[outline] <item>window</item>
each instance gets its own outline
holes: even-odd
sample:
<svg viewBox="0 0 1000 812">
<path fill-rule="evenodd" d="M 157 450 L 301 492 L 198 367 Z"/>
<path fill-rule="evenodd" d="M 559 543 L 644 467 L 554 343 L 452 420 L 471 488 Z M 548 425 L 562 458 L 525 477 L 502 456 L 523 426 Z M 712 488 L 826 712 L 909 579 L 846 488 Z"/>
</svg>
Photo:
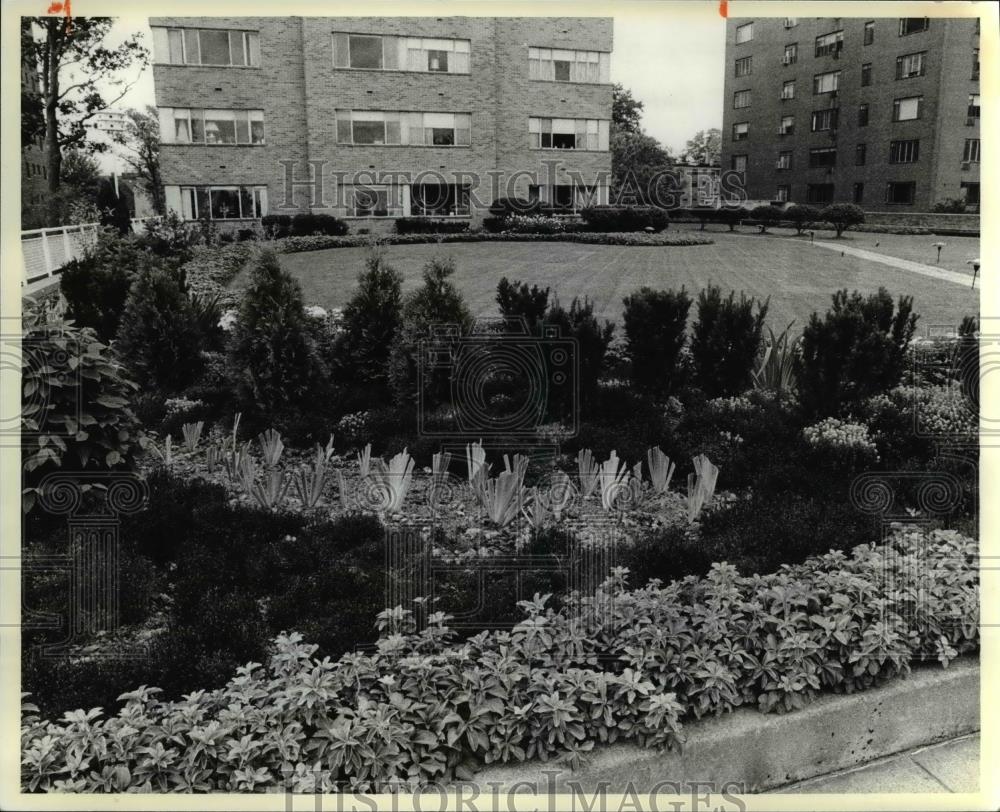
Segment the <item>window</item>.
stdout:
<svg viewBox="0 0 1000 812">
<path fill-rule="evenodd" d="M 811 168 L 824 167 L 832 167 L 836 165 L 836 148 L 811 148 L 809 156 L 809 165 Z"/>
<path fill-rule="evenodd" d="M 782 86 L 781 97 L 782 100 L 793 99 L 795 96 L 795 80 L 784 81 Z"/>
<path fill-rule="evenodd" d="M 597 151 L 607 151 L 609 147 L 609 121 L 593 119 L 547 118 L 531 117 L 529 121 L 529 136 L 531 147 L 535 149 L 573 149 Z"/>
<path fill-rule="evenodd" d="M 961 182 L 960 187 L 964 194 L 964 198 L 967 206 L 979 208 L 980 204 L 980 182 Z"/>
<path fill-rule="evenodd" d="M 864 63 L 861 68 L 861 86 L 871 86 L 871 75 L 872 67 L 871 63 Z"/>
<path fill-rule="evenodd" d="M 811 121 L 811 131 L 815 132 L 835 130 L 837 128 L 838 112 L 838 108 L 830 108 L 823 110 L 813 111 Z"/>
<path fill-rule="evenodd" d="M 775 200 L 781 202 L 788 202 L 790 195 L 790 185 L 778 185 L 776 188 Z"/>
<path fill-rule="evenodd" d="M 892 119 L 895 122 L 919 119 L 921 116 L 922 96 L 902 98 L 894 100 Z"/>
<path fill-rule="evenodd" d="M 925 75 L 925 62 L 924 57 L 926 52 L 918 52 L 897 57 L 896 62 L 896 79 L 898 80 L 911 78 Z"/>
<path fill-rule="evenodd" d="M 912 205 L 915 197 L 915 182 L 888 182 L 886 192 L 886 204 L 893 204 Z"/>
<path fill-rule="evenodd" d="M 863 43 L 866 46 L 874 43 L 875 25 L 874 21 L 869 21 L 864 24 Z"/>
<path fill-rule="evenodd" d="M 798 18 L 784 18 L 784 28 L 788 29 L 798 26 Z"/>
<path fill-rule="evenodd" d="M 861 103 L 858 108 L 858 126 L 861 127 L 868 126 L 869 120 L 869 105 L 866 103 Z"/>
<path fill-rule="evenodd" d="M 221 110 L 159 107 L 159 118 L 161 143 L 167 144 L 246 145 L 261 145 L 265 144 L 264 131 L 264 110 Z"/>
<path fill-rule="evenodd" d="M 782 62 L 787 65 L 797 62 L 797 43 L 787 44 L 784 47 L 784 52 Z"/>
<path fill-rule="evenodd" d="M 734 109 L 739 109 L 751 107 L 751 90 L 747 89 L 747 90 L 736 91 L 734 94 L 734 98 L 733 105 Z"/>
<path fill-rule="evenodd" d="M 980 139 L 966 139 L 964 145 L 963 162 L 980 162 Z"/>
<path fill-rule="evenodd" d="M 471 115 L 466 113 L 453 113 L 362 111 L 336 110 L 338 144 L 374 145 L 469 146 L 471 142 Z"/>
<path fill-rule="evenodd" d="M 929 29 L 929 19 L 925 17 L 923 18 L 900 18 L 899 35 L 904 36 L 925 31 Z"/>
<path fill-rule="evenodd" d="M 970 94 L 968 98 L 967 121 L 967 125 L 972 125 L 978 121 L 980 117 L 980 94 Z"/>
<path fill-rule="evenodd" d="M 152 27 L 154 58 L 157 63 L 181 65 L 240 66 L 260 67 L 260 45 L 258 32 L 220 29 L 170 28 Z"/>
<path fill-rule="evenodd" d="M 974 81 L 979 81 L 980 77 L 980 52 L 978 48 L 974 48 L 973 51 L 973 57 L 972 74 L 971 79 Z"/>
<path fill-rule="evenodd" d="M 267 186 L 167 186 L 164 192 L 172 207 L 186 220 L 196 220 L 204 218 L 220 220 L 253 219 L 263 217 L 268 213 L 267 204 Z"/>
<path fill-rule="evenodd" d="M 779 135 L 789 135 L 794 134 L 794 116 L 788 115 L 790 116 L 783 116 L 780 121 L 778 132 Z"/>
<path fill-rule="evenodd" d="M 866 163 L 866 143 L 861 143 L 856 145 L 855 165 L 860 166 L 864 166 Z"/>
<path fill-rule="evenodd" d="M 605 52 L 589 51 L 559 50 L 549 48 L 529 47 L 528 51 L 529 63 L 529 79 L 581 83 L 606 83 L 610 81 L 609 54 Z"/>
<path fill-rule="evenodd" d="M 820 57 L 830 55 L 838 55 L 843 47 L 843 31 L 838 31 L 817 37 L 815 41 L 815 56 Z"/>
<path fill-rule="evenodd" d="M 751 55 L 746 57 L 740 58 L 735 61 L 735 77 L 743 77 L 751 74 L 752 66 L 752 59 Z"/>
<path fill-rule="evenodd" d="M 468 74 L 470 70 L 470 41 L 462 39 L 439 39 L 343 33 L 333 33 L 333 65 L 338 69 L 373 70 L 392 70 L 414 72 L 430 72 L 460 74 Z"/>
<path fill-rule="evenodd" d="M 735 27 L 735 40 L 736 44 L 739 44 L 747 42 L 753 39 L 753 24 L 752 22 Z"/>
<path fill-rule="evenodd" d="M 747 140 L 749 132 L 749 122 L 742 122 L 733 124 L 733 140 L 738 141 Z"/>
<path fill-rule="evenodd" d="M 864 192 L 864 183 L 860 182 L 855 182 L 853 185 L 853 192 L 852 196 L 854 204 L 859 204 L 863 202 Z"/>
<path fill-rule="evenodd" d="M 778 153 L 778 157 L 776 163 L 776 169 L 783 170 L 792 169 L 792 157 L 793 153 L 790 151 L 783 151 Z"/>
<path fill-rule="evenodd" d="M 470 191 L 468 186 L 452 184 L 416 184 L 411 187 L 411 215 L 416 216 L 468 216 L 470 212 Z"/>
<path fill-rule="evenodd" d="M 355 217 L 378 217 L 401 216 L 403 212 L 401 200 L 401 189 L 398 185 L 390 184 L 381 185 L 345 184 L 342 188 L 342 199 L 344 203 L 346 216 Z"/>
<path fill-rule="evenodd" d="M 814 75 L 813 91 L 814 95 L 818 94 L 836 92 L 839 87 L 840 70 L 821 74 Z"/>
<path fill-rule="evenodd" d="M 826 184 L 807 184 L 806 197 L 808 203 L 832 203 L 834 195 L 834 184 L 824 183 Z"/>
<path fill-rule="evenodd" d="M 919 139 L 911 140 L 896 140 L 890 141 L 889 158 L 889 163 L 915 163 L 919 158 Z"/>
<path fill-rule="evenodd" d="M 748 156 L 745 154 L 735 154 L 731 156 L 731 169 L 740 172 L 746 172 Z"/>
</svg>

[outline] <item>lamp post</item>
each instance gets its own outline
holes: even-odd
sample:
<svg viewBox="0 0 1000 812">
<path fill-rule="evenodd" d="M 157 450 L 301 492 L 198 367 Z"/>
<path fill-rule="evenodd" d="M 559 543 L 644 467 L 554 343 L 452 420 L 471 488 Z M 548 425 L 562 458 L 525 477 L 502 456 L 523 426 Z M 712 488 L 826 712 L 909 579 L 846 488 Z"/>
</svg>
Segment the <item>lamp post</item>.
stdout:
<svg viewBox="0 0 1000 812">
<path fill-rule="evenodd" d="M 936 242 L 931 245 L 937 249 L 937 254 L 936 263 L 940 265 L 940 258 L 942 249 L 947 244 L 943 242 Z"/>
<path fill-rule="evenodd" d="M 965 263 L 972 265 L 974 270 L 974 273 L 971 287 L 974 287 L 975 285 L 976 278 L 980 269 L 981 262 L 979 258 L 974 258 L 976 259 L 969 260 Z"/>
</svg>

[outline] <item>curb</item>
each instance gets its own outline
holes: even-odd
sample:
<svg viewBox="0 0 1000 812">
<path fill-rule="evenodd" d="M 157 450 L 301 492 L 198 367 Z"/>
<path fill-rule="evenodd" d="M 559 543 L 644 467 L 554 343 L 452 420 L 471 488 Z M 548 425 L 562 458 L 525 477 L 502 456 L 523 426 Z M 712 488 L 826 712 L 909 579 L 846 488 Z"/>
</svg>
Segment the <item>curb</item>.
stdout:
<svg viewBox="0 0 1000 812">
<path fill-rule="evenodd" d="M 680 792 L 664 785 L 712 787 L 714 792 L 757 792 L 852 767 L 909 749 L 974 732 L 980 729 L 980 672 L 978 658 L 963 657 L 943 669 L 938 665 L 918 665 L 907 679 L 897 679 L 881 687 L 853 694 L 825 694 L 797 712 L 779 715 L 742 708 L 726 715 L 698 720 L 685 725 L 686 742 L 682 753 L 650 750 L 626 743 L 595 748 L 576 771 L 557 761 L 492 766 L 475 775 L 471 783 L 496 789 L 527 781 L 546 792 Z"/>
</svg>

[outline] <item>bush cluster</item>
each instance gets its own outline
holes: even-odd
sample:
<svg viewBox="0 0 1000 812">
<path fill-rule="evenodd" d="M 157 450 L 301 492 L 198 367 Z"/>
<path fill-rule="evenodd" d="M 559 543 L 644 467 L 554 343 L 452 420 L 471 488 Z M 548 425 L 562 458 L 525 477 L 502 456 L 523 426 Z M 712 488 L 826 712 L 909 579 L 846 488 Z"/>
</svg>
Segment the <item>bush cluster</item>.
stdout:
<svg viewBox="0 0 1000 812">
<path fill-rule="evenodd" d="M 658 233 L 668 228 L 670 216 L 667 210 L 652 206 L 595 206 L 582 209 L 580 213 L 589 230 L 596 232 L 629 232 L 650 230 Z"/>
<path fill-rule="evenodd" d="M 395 230 L 397 234 L 449 234 L 460 233 L 469 231 L 470 222 L 466 220 L 434 219 L 427 217 L 403 217 L 397 219 L 395 223 Z"/>
<path fill-rule="evenodd" d="M 261 225 L 265 232 L 276 238 L 282 238 L 292 236 L 309 236 L 313 235 L 334 236 L 345 236 L 349 230 L 348 224 L 333 215 L 322 213 L 299 213 L 292 215 L 266 215 L 261 220 Z"/>
</svg>

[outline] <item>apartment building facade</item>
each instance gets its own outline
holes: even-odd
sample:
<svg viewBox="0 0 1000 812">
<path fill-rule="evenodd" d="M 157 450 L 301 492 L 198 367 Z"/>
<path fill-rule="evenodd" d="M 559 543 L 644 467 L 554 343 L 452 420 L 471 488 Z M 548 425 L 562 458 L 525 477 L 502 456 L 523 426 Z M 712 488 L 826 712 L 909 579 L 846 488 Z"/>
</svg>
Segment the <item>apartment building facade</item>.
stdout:
<svg viewBox="0 0 1000 812">
<path fill-rule="evenodd" d="M 979 36 L 978 19 L 932 18 L 857 18 L 787 18 L 729 19 L 726 28 L 726 67 L 722 153 L 723 168 L 742 172 L 748 199 L 825 205 L 832 202 L 853 202 L 870 211 L 928 211 L 945 199 L 963 199 L 971 210 L 978 210 L 980 153 Z"/>
<path fill-rule="evenodd" d="M 610 171 L 609 135 L 612 101 L 609 67 L 612 42 L 612 20 L 603 18 L 347 17 L 224 18 L 159 17 L 150 19 L 154 45 L 154 78 L 161 133 L 161 163 L 167 206 L 186 218 L 241 222 L 269 213 L 328 212 L 370 228 L 403 216 L 425 216 L 481 219 L 497 197 L 518 196 L 573 208 L 606 200 Z"/>
</svg>

